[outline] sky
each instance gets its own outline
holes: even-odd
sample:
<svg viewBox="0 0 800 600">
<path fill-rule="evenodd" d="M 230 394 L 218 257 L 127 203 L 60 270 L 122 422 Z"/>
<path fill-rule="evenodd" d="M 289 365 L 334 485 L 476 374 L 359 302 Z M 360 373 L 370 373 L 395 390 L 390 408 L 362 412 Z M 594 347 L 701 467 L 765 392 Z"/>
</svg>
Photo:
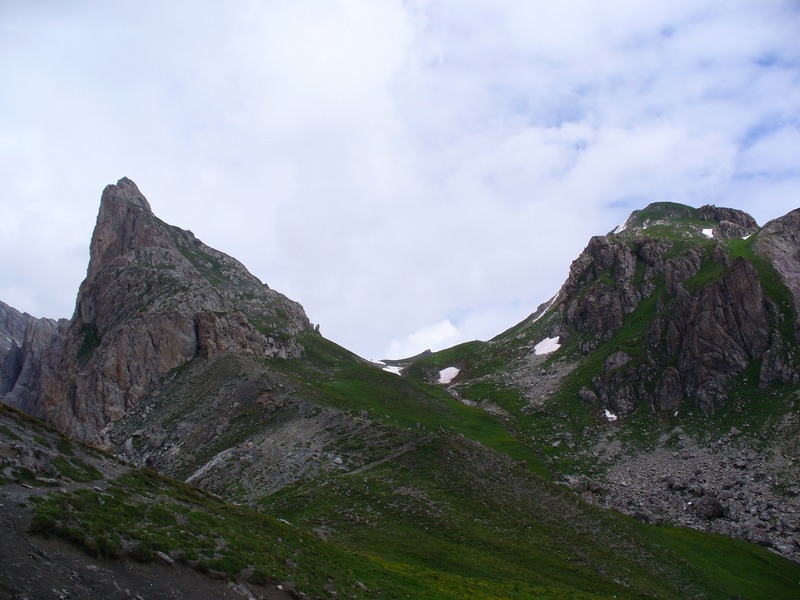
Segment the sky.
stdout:
<svg viewBox="0 0 800 600">
<path fill-rule="evenodd" d="M 367 358 L 397 358 L 495 335 L 520 321 L 556 293 L 591 236 L 609 233 L 633 211 L 656 201 L 725 205 L 750 212 L 761 225 L 800 206 L 800 2 L 796 0 L 559 0 L 284 0 L 62 1 L 0 0 L 0 300 L 38 317 L 70 317 L 88 262 L 88 246 L 104 186 L 126 176 L 136 182 L 161 220 L 193 231 L 204 242 L 238 259 L 266 284 L 301 303 L 325 336 Z"/>
</svg>

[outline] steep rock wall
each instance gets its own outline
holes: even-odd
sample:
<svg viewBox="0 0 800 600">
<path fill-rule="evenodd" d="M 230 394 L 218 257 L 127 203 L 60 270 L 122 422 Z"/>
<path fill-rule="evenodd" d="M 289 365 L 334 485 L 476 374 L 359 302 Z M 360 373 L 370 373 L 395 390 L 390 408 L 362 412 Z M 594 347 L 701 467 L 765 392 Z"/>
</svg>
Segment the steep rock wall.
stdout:
<svg viewBox="0 0 800 600">
<path fill-rule="evenodd" d="M 196 357 L 209 358 L 218 352 L 235 352 L 262 358 L 298 357 L 303 350 L 294 338 L 311 326 L 301 306 L 263 284 L 236 260 L 203 244 L 190 232 L 165 224 L 153 215 L 149 203 L 131 180 L 123 179 L 104 190 L 90 248 L 90 260 L 85 281 L 81 284 L 73 317 L 68 323 L 43 322 L 26 330 L 27 346 L 20 347 L 23 359 L 7 401 L 51 423 L 77 438 L 98 442 L 99 431 L 133 407 L 156 379 Z"/>
</svg>

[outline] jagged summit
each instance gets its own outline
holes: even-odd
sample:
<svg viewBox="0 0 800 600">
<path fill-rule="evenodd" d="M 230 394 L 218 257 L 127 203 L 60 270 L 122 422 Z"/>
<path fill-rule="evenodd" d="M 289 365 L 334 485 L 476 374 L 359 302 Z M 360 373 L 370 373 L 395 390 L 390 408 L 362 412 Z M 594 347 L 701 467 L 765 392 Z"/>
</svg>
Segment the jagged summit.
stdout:
<svg viewBox="0 0 800 600">
<path fill-rule="evenodd" d="M 231 352 L 257 357 L 298 357 L 303 350 L 296 340 L 297 334 L 311 328 L 302 307 L 264 284 L 235 259 L 202 243 L 191 232 L 166 224 L 154 215 L 149 203 L 133 181 L 124 178 L 104 189 L 90 248 L 90 258 L 86 279 L 81 283 L 72 320 L 36 354 L 27 353 L 21 360 L 35 371 L 43 370 L 48 376 L 29 379 L 24 387 L 9 383 L 11 403 L 44 418 L 74 436 L 93 440 L 108 423 L 118 418 L 139 401 L 148 386 L 165 373 L 196 357 L 209 359 L 220 353 Z M 57 334 L 54 321 L 46 329 L 53 337 Z M 24 364 L 16 372 L 27 372 Z"/>
<path fill-rule="evenodd" d="M 87 276 L 87 280 L 92 280 L 103 267 L 114 259 L 134 249 L 150 245 L 157 245 L 159 228 L 155 224 L 150 204 L 132 180 L 123 177 L 114 185 L 107 185 L 103 192 L 97 219 L 90 246 L 90 259 Z"/>
<path fill-rule="evenodd" d="M 684 235 L 702 235 L 718 239 L 749 236 L 758 231 L 758 224 L 750 215 L 740 210 L 707 205 L 697 208 L 670 202 L 655 202 L 642 209 L 633 211 L 625 223 L 611 233 L 618 234 L 639 234 L 644 230 L 654 228 L 669 229 Z M 651 231 L 651 235 L 656 233 Z"/>
<path fill-rule="evenodd" d="M 101 198 L 101 209 L 104 204 L 116 201 L 121 202 L 125 202 L 140 207 L 148 212 L 152 212 L 150 204 L 133 181 L 127 177 L 123 177 L 114 184 L 110 184 L 104 188 Z"/>
</svg>

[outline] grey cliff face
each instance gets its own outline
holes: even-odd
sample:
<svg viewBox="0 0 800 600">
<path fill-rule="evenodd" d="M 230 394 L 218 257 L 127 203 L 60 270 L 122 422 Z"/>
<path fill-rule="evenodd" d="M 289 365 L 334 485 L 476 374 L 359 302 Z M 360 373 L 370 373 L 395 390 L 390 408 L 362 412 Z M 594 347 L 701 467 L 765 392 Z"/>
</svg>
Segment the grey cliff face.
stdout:
<svg viewBox="0 0 800 600">
<path fill-rule="evenodd" d="M 22 358 L 21 347 L 25 332 L 32 318 L 27 317 L 12 307 L 0 301 L 0 370 L 0 394 L 5 394 L 13 388 L 22 366 Z"/>
<path fill-rule="evenodd" d="M 800 315 L 800 209 L 796 209 L 784 216 L 767 223 L 759 233 L 754 245 L 755 251 L 761 256 L 768 260 L 778 273 L 792 296 L 796 313 Z M 800 322 L 795 331 L 796 339 L 800 342 Z"/>
<path fill-rule="evenodd" d="M 86 278 L 80 287 L 73 317 L 57 337 L 51 323 L 49 347 L 30 362 L 30 377 L 18 381 L 13 403 L 80 439 L 98 441 L 100 431 L 135 405 L 152 383 L 166 373 L 196 357 L 209 358 L 220 352 L 233 352 L 261 358 L 290 358 L 299 356 L 303 348 L 294 340 L 297 334 L 311 327 L 301 306 L 263 284 L 234 259 L 201 243 L 190 232 L 165 224 L 152 214 L 149 203 L 133 182 L 125 178 L 104 190 L 90 249 L 90 260 Z M 43 341 L 49 333 L 41 331 L 30 342 Z"/>
<path fill-rule="evenodd" d="M 34 399 L 39 388 L 39 382 L 46 379 L 52 375 L 52 361 L 50 356 L 59 339 L 66 329 L 67 320 L 57 321 L 45 318 L 38 319 L 18 311 L 4 303 L 0 302 L 0 397 L 4 402 L 34 415 L 38 414 Z"/>
<path fill-rule="evenodd" d="M 674 334 L 667 337 L 666 354 L 678 357 L 678 369 L 686 396 L 692 397 L 702 409 L 708 411 L 719 407 L 726 398 L 727 384 L 732 378 L 741 373 L 767 350 L 769 338 L 768 308 L 755 268 L 744 259 L 738 259 L 724 277 L 700 290 L 696 295 L 682 294 L 676 299 L 672 318 L 667 321 L 667 329 Z"/>
<path fill-rule="evenodd" d="M 646 401 L 659 411 L 674 411 L 686 400 L 708 412 L 724 404 L 733 381 L 754 362 L 761 363 L 760 382 L 763 388 L 775 382 L 789 384 L 800 380 L 792 353 L 781 333 L 781 324 L 792 318 L 791 307 L 777 305 L 763 290 L 759 272 L 748 258 L 731 256 L 730 241 L 755 235 L 752 247 L 773 265 L 790 291 L 796 308 L 800 303 L 800 209 L 759 229 L 751 216 L 737 210 L 707 206 L 700 209 L 658 207 L 637 212 L 627 221 L 631 226 L 623 234 L 594 237 L 581 255 L 573 262 L 569 276 L 558 297 L 559 322 L 553 332 L 565 339 L 577 335 L 580 351 L 587 356 L 615 338 L 632 314 L 639 310 L 642 332 L 634 349 L 612 352 L 592 380 L 593 390 L 586 388 L 582 395 L 594 394 L 612 413 L 626 415 Z M 669 228 L 671 233 L 649 234 L 649 227 Z M 682 224 L 681 219 L 691 218 L 708 225 Z M 670 210 L 677 219 L 674 228 L 668 217 Z"/>
</svg>

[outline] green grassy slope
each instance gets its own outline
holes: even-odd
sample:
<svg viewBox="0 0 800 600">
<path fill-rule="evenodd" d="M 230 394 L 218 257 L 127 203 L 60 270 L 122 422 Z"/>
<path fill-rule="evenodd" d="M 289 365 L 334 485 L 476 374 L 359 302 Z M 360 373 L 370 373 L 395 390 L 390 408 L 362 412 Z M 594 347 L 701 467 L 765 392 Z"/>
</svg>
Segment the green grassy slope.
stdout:
<svg viewBox="0 0 800 600">
<path fill-rule="evenodd" d="M 38 501 L 32 531 L 40 535 L 56 535 L 83 548 L 90 554 L 111 559 L 157 560 L 157 552 L 216 576 L 244 579 L 263 584 L 281 582 L 312 596 L 363 598 L 686 598 L 788 598 L 800 583 L 800 567 L 751 544 L 698 532 L 652 527 L 582 502 L 574 494 L 530 472 L 524 464 L 468 438 L 468 434 L 491 441 L 504 434 L 479 411 L 446 398 L 438 387 L 416 384 L 366 365 L 360 369 L 330 346 L 336 368 L 320 369 L 320 362 L 283 365 L 300 380 L 300 372 L 319 369 L 315 384 L 330 403 L 350 402 L 349 406 L 382 414 L 382 427 L 417 432 L 416 421 L 426 430 L 402 451 L 350 472 L 338 471 L 294 484 L 262 499 L 257 509 L 232 505 L 214 496 L 146 470 L 135 470 L 116 479 L 66 493 L 54 492 Z M 82 475 L 65 470 L 67 478 Z M 341 387 L 341 395 L 326 393 Z"/>
<path fill-rule="evenodd" d="M 423 432 L 449 432 L 463 435 L 484 445 L 504 452 L 516 460 L 525 461 L 532 472 L 547 476 L 548 472 L 531 447 L 519 441 L 502 423 L 482 409 L 459 401 L 439 385 L 431 385 L 422 378 L 397 376 L 366 363 L 324 338 L 311 334 L 300 338 L 307 352 L 303 360 L 283 362 L 275 367 L 291 377 L 296 385 L 305 390 L 307 396 L 318 402 L 349 411 L 366 411 L 369 417 L 389 426 Z"/>
<path fill-rule="evenodd" d="M 204 572 L 261 583 L 284 583 L 314 597 L 330 597 L 334 588 L 340 597 L 361 598 L 687 598 L 789 598 L 800 583 L 800 567 L 751 544 L 690 531 L 651 527 L 583 503 L 571 493 L 525 471 L 518 464 L 459 436 L 435 436 L 428 444 L 365 471 L 294 486 L 264 500 L 261 511 L 230 505 L 201 491 L 145 470 L 136 470 L 109 483 L 105 489 L 88 488 L 70 493 L 55 493 L 38 502 L 32 530 L 40 535 L 57 535 L 84 548 L 89 554 L 115 559 L 125 556 L 144 561 L 154 560 L 158 551 Z"/>
</svg>

